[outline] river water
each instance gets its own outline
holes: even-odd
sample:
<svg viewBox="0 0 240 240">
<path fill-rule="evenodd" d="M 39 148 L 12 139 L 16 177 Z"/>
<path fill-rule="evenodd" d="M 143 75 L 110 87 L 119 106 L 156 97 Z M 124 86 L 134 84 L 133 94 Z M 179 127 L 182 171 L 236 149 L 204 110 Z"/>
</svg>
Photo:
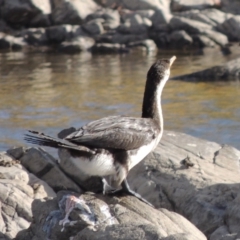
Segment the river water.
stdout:
<svg viewBox="0 0 240 240">
<path fill-rule="evenodd" d="M 208 50 L 203 56 L 180 52 L 161 52 L 149 54 L 142 51 L 137 51 L 124 55 L 93 55 L 86 53 L 75 55 L 52 54 L 46 53 L 28 53 L 20 52 L 0 53 L 0 150 L 5 150 L 12 146 L 26 145 L 23 140 L 23 136 L 27 129 L 35 129 L 54 136 L 62 129 L 71 126 L 79 127 L 88 122 L 109 115 L 123 115 L 140 116 L 146 74 L 151 64 L 158 58 L 176 55 L 177 59 L 171 71 L 172 76 L 188 73 L 208 67 L 223 63 L 240 55 L 236 51 L 228 56 L 224 56 L 217 50 Z M 162 97 L 162 101 L 165 124 L 165 129 L 183 132 L 188 134 L 220 143 L 232 145 L 240 149 L 240 81 L 220 82 L 195 82 L 173 81 L 169 80 L 165 87 Z"/>
</svg>

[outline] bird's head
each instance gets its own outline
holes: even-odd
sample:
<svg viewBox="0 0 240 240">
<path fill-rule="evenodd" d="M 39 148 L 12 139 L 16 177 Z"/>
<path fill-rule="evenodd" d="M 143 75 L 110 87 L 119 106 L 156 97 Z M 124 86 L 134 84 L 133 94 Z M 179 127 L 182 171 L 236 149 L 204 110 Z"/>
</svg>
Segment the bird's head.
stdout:
<svg viewBox="0 0 240 240">
<path fill-rule="evenodd" d="M 156 81 L 156 84 L 163 81 L 164 82 L 166 82 L 168 79 L 170 75 L 170 69 L 172 65 L 176 58 L 176 56 L 174 56 L 169 59 L 161 59 L 157 61 L 153 64 L 149 70 L 147 75 L 147 79 L 151 79 L 152 81 Z"/>
</svg>

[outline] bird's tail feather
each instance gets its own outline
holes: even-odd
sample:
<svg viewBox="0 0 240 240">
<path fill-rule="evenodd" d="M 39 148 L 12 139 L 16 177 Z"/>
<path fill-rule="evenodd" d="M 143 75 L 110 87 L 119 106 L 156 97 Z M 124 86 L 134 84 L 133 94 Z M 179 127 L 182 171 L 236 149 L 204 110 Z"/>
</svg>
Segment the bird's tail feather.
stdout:
<svg viewBox="0 0 240 240">
<path fill-rule="evenodd" d="M 27 131 L 31 133 L 32 134 L 25 134 L 24 140 L 30 143 L 38 145 L 51 147 L 54 148 L 63 148 L 73 150 L 86 152 L 93 153 L 95 152 L 93 150 L 88 148 L 89 147 L 81 146 L 77 145 L 66 140 L 52 137 L 40 132 L 29 130 Z"/>
</svg>

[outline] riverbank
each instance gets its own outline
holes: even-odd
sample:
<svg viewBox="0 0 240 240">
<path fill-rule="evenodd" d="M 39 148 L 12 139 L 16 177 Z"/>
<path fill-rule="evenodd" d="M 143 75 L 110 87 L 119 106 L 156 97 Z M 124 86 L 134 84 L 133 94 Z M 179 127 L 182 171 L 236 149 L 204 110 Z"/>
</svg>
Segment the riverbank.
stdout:
<svg viewBox="0 0 240 240">
<path fill-rule="evenodd" d="M 50 155 L 42 149 L 20 147 L 1 152 L 1 162 L 0 196 L 2 204 L 1 235 L 5 239 L 11 239 L 15 237 L 19 240 L 42 239 L 81 239 L 85 238 L 98 239 L 120 239 L 120 237 L 146 240 L 150 235 L 160 239 L 178 239 L 184 235 L 184 239 L 194 239 L 203 240 L 207 239 L 216 240 L 229 238 L 233 240 L 240 236 L 238 223 L 240 218 L 240 214 L 238 210 L 240 181 L 239 172 L 239 165 L 240 151 L 230 146 L 222 145 L 200 139 L 181 133 L 165 131 L 163 138 L 157 149 L 131 171 L 129 178 L 130 185 L 157 208 L 155 210 L 132 197 L 110 197 L 92 193 L 84 193 L 81 189 L 80 184 L 91 191 L 100 187 L 95 183 L 102 183 L 96 179 L 81 179 L 79 175 L 73 171 L 74 166 L 69 165 L 66 160 L 57 161 Z M 71 203 L 73 207 L 72 211 L 65 221 L 61 221 L 65 215 L 65 205 Z"/>
<path fill-rule="evenodd" d="M 240 21 L 239 2 L 236 0 L 232 1 L 224 0 L 200 0 L 197 5 L 194 0 L 188 2 L 171 0 L 157 1 L 147 0 L 149 1 L 137 0 L 130 1 L 120 0 L 109 0 L 105 1 L 99 0 L 78 1 L 56 0 L 47 0 L 39 1 L 27 0 L 23 3 L 19 0 L 0 0 L 0 49 L 13 51 L 24 50 L 32 50 L 49 51 L 69 53 L 77 53 L 82 51 L 86 51 L 106 53 L 118 53 L 129 52 L 131 49 L 139 46 L 144 48 L 148 51 L 152 51 L 157 48 L 180 49 L 201 49 L 207 47 L 217 47 L 225 53 L 229 53 L 229 42 L 240 40 Z"/>
</svg>

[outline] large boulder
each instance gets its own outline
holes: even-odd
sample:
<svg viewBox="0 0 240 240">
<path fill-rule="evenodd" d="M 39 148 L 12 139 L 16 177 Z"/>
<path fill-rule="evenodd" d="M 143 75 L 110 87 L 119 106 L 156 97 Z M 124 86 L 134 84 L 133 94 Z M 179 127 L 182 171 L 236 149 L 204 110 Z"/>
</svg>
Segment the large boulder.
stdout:
<svg viewBox="0 0 240 240">
<path fill-rule="evenodd" d="M 235 41 L 239 41 L 240 39 L 240 16 L 233 16 L 222 23 L 219 27 L 220 30 L 229 37 L 230 40 Z"/>
<path fill-rule="evenodd" d="M 100 7 L 92 0 L 85 1 L 83 0 L 76 1 L 70 0 L 52 0 L 53 5 L 52 16 L 52 17 L 54 24 L 81 24 L 86 17 L 90 14 L 94 13 Z"/>
<path fill-rule="evenodd" d="M 239 0 L 230 0 L 232 1 L 226 0 L 221 0 L 221 7 L 222 11 L 229 13 L 235 14 L 236 15 L 240 15 L 240 4 Z"/>
<path fill-rule="evenodd" d="M 206 237 L 192 224 L 183 217 L 176 213 L 163 209 L 155 209 L 147 205 L 132 197 L 111 198 L 89 193 L 80 196 L 70 192 L 59 192 L 58 197 L 51 200 L 45 200 L 40 199 L 33 202 L 32 206 L 33 216 L 36 220 L 32 224 L 29 229 L 18 234 L 15 240 L 28 240 L 32 239 L 36 240 L 49 239 L 55 240 L 70 239 L 80 240 L 87 239 L 106 240 L 104 239 L 119 240 L 134 239 L 138 240 L 157 239 L 163 239 L 206 240 Z"/>
<path fill-rule="evenodd" d="M 198 34 L 203 35 L 207 37 L 223 48 L 228 44 L 228 40 L 227 36 L 215 30 L 214 30 L 213 26 L 210 25 L 205 23 L 199 22 L 201 21 L 192 20 L 182 17 L 173 17 L 170 21 L 170 28 L 173 30 L 185 30 L 188 34 L 193 35 Z"/>
<path fill-rule="evenodd" d="M 235 236 L 240 234 L 240 228 L 235 226 L 238 224 L 240 216 L 236 206 L 239 204 L 240 194 L 240 182 L 239 167 L 240 151 L 232 147 L 202 140 L 182 133 L 170 132 L 165 132 L 162 140 L 156 150 L 130 172 L 128 179 L 132 187 L 157 207 L 163 207 L 180 213 L 197 226 L 201 230 L 212 240 L 220 239 L 213 236 L 219 236 L 216 232 L 223 232 L 223 239 L 228 239 L 227 236 L 231 234 Z"/>
<path fill-rule="evenodd" d="M 27 44 L 23 41 L 25 40 L 21 37 L 14 37 L 14 36 L 3 33 L 0 32 L 0 49 L 9 50 L 20 50 Z"/>
<path fill-rule="evenodd" d="M 184 80 L 188 80 L 197 81 L 195 80 L 204 81 L 223 80 L 235 80 L 240 79 L 240 57 L 236 59 L 232 60 L 224 64 L 206 69 L 205 70 L 199 71 L 192 73 L 178 76 L 171 78 L 174 79 Z"/>
<path fill-rule="evenodd" d="M 171 7 L 172 11 L 184 11 L 192 9 L 204 9 L 214 7 L 219 7 L 221 2 L 222 1 L 214 0 L 173 0 L 172 3 Z"/>
<path fill-rule="evenodd" d="M 27 0 L 23 1 L 19 0 L 4 0 L 2 5 L 1 8 L 1 14 L 3 19 L 10 24 L 16 27 L 25 26 L 48 26 L 50 25 L 50 21 L 49 16 L 51 12 L 51 5 L 50 0 Z"/>
<path fill-rule="evenodd" d="M 42 199 L 46 197 L 55 197 L 56 195 L 52 189 L 46 183 L 39 179 L 35 176 L 27 171 L 18 161 L 4 152 L 0 154 L 0 201 L 1 205 L 0 222 L 0 239 L 14 239 L 19 232 L 28 228 L 33 220 L 32 209 L 32 202 L 36 199 Z"/>
</svg>

